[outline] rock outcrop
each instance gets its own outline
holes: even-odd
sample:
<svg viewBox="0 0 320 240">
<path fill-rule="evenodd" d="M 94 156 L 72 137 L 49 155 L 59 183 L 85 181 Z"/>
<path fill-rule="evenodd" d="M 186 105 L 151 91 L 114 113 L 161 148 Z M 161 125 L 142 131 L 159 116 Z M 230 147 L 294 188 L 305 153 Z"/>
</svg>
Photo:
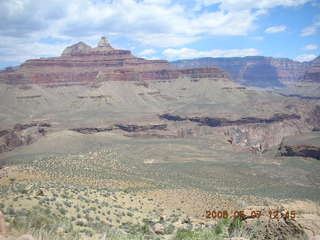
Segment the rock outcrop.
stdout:
<svg viewBox="0 0 320 240">
<path fill-rule="evenodd" d="M 312 133 L 304 134 L 299 136 L 289 137 L 285 138 L 281 143 L 279 149 L 279 154 L 282 156 L 297 156 L 310 158 L 314 158 L 320 160 L 320 133 L 314 132 Z"/>
<path fill-rule="evenodd" d="M 163 114 L 158 117 L 171 121 L 188 121 L 198 123 L 199 126 L 214 128 L 217 128 L 217 131 L 223 133 L 229 143 L 251 151 L 255 153 L 262 153 L 269 148 L 280 144 L 283 138 L 283 137 L 298 134 L 303 130 L 307 130 L 306 126 L 304 127 L 303 121 L 299 115 L 293 114 L 275 114 L 269 118 L 248 117 L 235 120 L 231 120 L 223 118 L 203 117 L 186 117 L 168 114 Z"/>
<path fill-rule="evenodd" d="M 91 49 L 92 48 L 88 45 L 82 42 L 80 42 L 78 43 L 73 45 L 66 48 L 63 52 L 61 56 L 63 57 L 70 56 L 76 56 L 82 54 L 88 54 Z"/>
<path fill-rule="evenodd" d="M 302 225 L 295 220 L 282 217 L 281 218 L 273 219 L 268 216 L 261 216 L 259 219 L 259 226 L 257 223 L 257 219 L 251 219 L 251 221 L 246 221 L 244 225 L 245 231 L 250 232 L 254 232 L 253 239 L 259 240 L 272 239 L 279 239 L 286 240 L 284 239 L 304 240 L 309 238 Z"/>
<path fill-rule="evenodd" d="M 299 156 L 303 157 L 314 158 L 320 160 L 320 146 L 316 146 L 301 144 L 303 145 L 292 145 L 294 146 L 286 145 L 281 145 L 281 156 Z"/>
<path fill-rule="evenodd" d="M 307 118 L 306 120 L 309 125 L 312 126 L 314 131 L 319 131 L 320 129 L 320 105 L 317 105 L 308 113 Z"/>
<path fill-rule="evenodd" d="M 306 62 L 302 63 L 284 58 L 275 58 L 259 56 L 254 56 L 252 57 L 242 57 L 220 58 L 204 58 L 185 60 L 180 60 L 171 62 L 172 65 L 179 68 L 202 67 L 217 67 L 227 72 L 230 76 L 232 80 L 246 85 L 263 87 L 276 86 L 280 86 L 287 82 L 299 81 L 299 80 L 303 79 L 304 74 L 312 63 Z"/>
<path fill-rule="evenodd" d="M 125 124 L 116 124 L 116 125 L 108 127 L 103 127 L 105 128 L 99 127 L 95 127 L 77 128 L 69 129 L 83 134 L 89 134 L 102 132 L 106 132 L 120 129 L 121 130 L 127 132 L 138 132 L 152 130 L 166 130 L 167 126 L 167 124 L 155 124 L 143 125 Z"/>
<path fill-rule="evenodd" d="M 13 150 L 15 148 L 20 146 L 27 145 L 32 143 L 39 138 L 47 133 L 47 128 L 51 126 L 50 124 L 44 123 L 31 123 L 29 124 L 16 124 L 13 129 L 10 129 L 0 130 L 0 153 Z"/>
<path fill-rule="evenodd" d="M 214 78 L 227 77 L 227 74 L 218 69 L 213 67 L 196 69 L 176 69 L 170 65 L 168 61 L 162 60 L 148 60 L 133 56 L 130 51 L 114 49 L 103 36 L 97 46 L 93 48 L 82 42 L 73 45 L 66 48 L 60 57 L 35 59 L 28 60 L 16 69 L 12 68 L 8 68 L 0 73 L 0 81 L 12 84 L 26 84 L 30 83 L 41 84 L 56 84 L 89 83 L 100 81 L 117 80 L 126 81 L 137 80 L 169 80 L 181 77 L 205 78 L 209 77 Z"/>
<path fill-rule="evenodd" d="M 307 70 L 303 78 L 304 82 L 305 81 L 317 82 L 320 83 L 320 56 L 318 57 L 312 61 L 311 67 Z"/>
</svg>

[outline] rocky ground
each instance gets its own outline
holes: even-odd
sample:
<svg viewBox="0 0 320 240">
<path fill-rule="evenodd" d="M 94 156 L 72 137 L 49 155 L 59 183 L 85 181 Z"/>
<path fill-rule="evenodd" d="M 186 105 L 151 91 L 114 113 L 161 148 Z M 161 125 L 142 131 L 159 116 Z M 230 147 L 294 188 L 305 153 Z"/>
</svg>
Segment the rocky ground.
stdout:
<svg viewBox="0 0 320 240">
<path fill-rule="evenodd" d="M 243 174 L 253 170 L 252 175 L 247 174 L 242 177 L 239 156 L 224 167 L 219 164 L 210 166 L 208 157 L 198 155 L 196 162 L 188 155 L 203 152 L 186 145 L 176 144 L 173 150 L 164 142 L 155 142 L 153 148 L 149 139 L 149 151 L 142 155 L 141 147 L 145 146 L 146 142 L 130 146 L 130 138 L 116 137 L 108 133 L 84 134 L 72 132 L 66 140 L 66 133 L 58 136 L 46 136 L 48 142 L 40 141 L 5 154 L 9 164 L 2 168 L 1 189 L 1 208 L 7 220 L 6 224 L 13 235 L 28 233 L 40 239 L 51 239 L 40 236 L 48 232 L 40 232 L 40 228 L 52 231 L 61 238 L 100 239 L 106 234 L 115 235 L 115 239 L 120 239 L 118 235 L 138 233 L 152 238 L 177 239 L 192 239 L 192 235 L 201 240 L 205 234 L 212 234 L 218 239 L 240 236 L 250 239 L 266 239 L 268 235 L 272 239 L 277 233 L 277 226 L 281 225 L 283 239 L 306 239 L 320 234 L 318 193 L 314 193 L 314 200 L 300 200 L 308 191 L 308 198 L 312 198 L 311 192 L 317 189 L 317 160 L 305 159 L 296 159 L 297 163 L 303 161 L 305 173 L 292 165 L 292 158 L 278 157 L 278 162 L 274 162 L 266 156 L 260 157 L 260 161 L 251 166 L 243 162 Z M 236 212 L 242 211 L 248 217 L 259 211 L 263 212 L 261 219 L 251 218 L 243 220 L 237 232 L 229 232 L 230 226 L 236 224 L 233 220 Z M 63 153 L 63 151 L 75 151 L 85 145 L 90 150 L 91 146 L 99 145 L 98 150 L 79 153 Z M 213 211 L 228 212 L 228 219 L 212 215 Z M 281 210 L 289 211 L 288 221 L 281 216 Z M 256 181 L 265 174 L 270 176 L 264 178 L 259 185 Z M 180 166 L 179 161 L 183 164 L 192 164 L 193 168 Z M 314 173 L 313 183 L 309 179 L 313 169 Z M 102 144 L 108 145 L 113 147 L 101 149 Z M 229 168 L 237 161 L 237 168 Z M 79 136 L 88 138 L 85 143 Z M 167 155 L 163 155 L 162 150 L 169 151 Z M 104 142 L 107 137 L 113 142 Z M 226 156 L 226 152 L 216 156 Z M 212 218 L 207 218 L 210 210 Z M 68 142 L 68 148 L 62 147 Z M 213 151 L 208 155 L 218 154 Z M 273 216 L 268 215 L 271 209 Z M 123 151 L 125 145 L 128 152 Z M 284 188 L 280 187 L 284 184 L 288 185 Z"/>
</svg>

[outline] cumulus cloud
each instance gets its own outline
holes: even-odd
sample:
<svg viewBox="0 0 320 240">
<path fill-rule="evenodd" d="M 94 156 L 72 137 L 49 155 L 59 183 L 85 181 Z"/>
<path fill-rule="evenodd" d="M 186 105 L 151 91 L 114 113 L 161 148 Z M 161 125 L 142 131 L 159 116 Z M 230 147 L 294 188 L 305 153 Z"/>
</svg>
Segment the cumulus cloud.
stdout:
<svg viewBox="0 0 320 240">
<path fill-rule="evenodd" d="M 280 32 L 284 32 L 286 30 L 286 26 L 284 25 L 279 25 L 277 26 L 273 26 L 266 29 L 265 28 L 265 33 L 271 34 Z"/>
<path fill-rule="evenodd" d="M 151 55 L 155 53 L 155 50 L 153 49 L 146 49 L 142 51 L 139 53 L 139 54 L 143 56 L 147 55 Z"/>
<path fill-rule="evenodd" d="M 258 11 L 252 11 L 251 8 L 235 8 L 226 6 L 238 6 L 251 5 L 257 1 L 252 1 L 247 4 L 239 3 L 242 1 L 212 1 L 210 2 L 220 4 L 220 9 L 216 11 L 206 11 L 199 13 L 190 12 L 187 6 L 182 2 L 178 3 L 170 0 L 148 0 L 140 1 L 130 0 L 104 1 L 82 0 L 53 0 L 49 2 L 45 2 L 41 0 L 8 0 L 0 2 L 0 12 L 2 19 L 0 26 L 0 33 L 10 36 L 18 36 L 38 33 L 48 34 L 57 37 L 68 38 L 101 34 L 102 32 L 118 34 L 125 34 L 129 37 L 144 34 L 159 34 L 175 35 L 179 38 L 194 40 L 196 35 L 206 34 L 213 35 L 246 35 L 254 26 L 254 21 L 264 12 Z M 305 0 L 296 0 L 294 5 L 292 1 L 288 0 L 285 2 L 281 2 L 270 4 L 255 4 L 257 9 L 279 5 L 289 6 L 302 4 Z M 176 43 L 175 38 L 171 37 L 174 46 Z M 210 1 L 202 3 L 206 6 Z"/>
<path fill-rule="evenodd" d="M 67 42 L 85 41 L 91 43 L 103 35 L 110 36 L 115 39 L 125 39 L 136 45 L 137 42 L 149 48 L 158 47 L 169 48 L 182 46 L 210 36 L 225 36 L 248 35 L 256 26 L 256 20 L 270 8 L 277 6 L 297 6 L 305 3 L 310 0 L 197 0 L 193 2 L 178 0 L 77 0 L 52 0 L 48 1 L 38 0 L 8 0 L 0 2 L 0 38 L 9 37 L 14 38 L 25 43 L 24 47 L 29 53 L 24 55 L 38 56 L 34 43 L 43 44 L 40 40 L 46 38 L 58 39 Z M 7 56 L 17 48 L 12 41 L 5 49 L 0 47 L 0 61 L 4 61 L 2 56 Z M 55 43 L 50 43 L 44 52 L 49 52 L 55 55 L 58 51 L 53 49 L 60 49 L 62 45 Z M 217 8 L 213 10 L 206 9 L 201 11 L 193 11 L 192 7 L 197 5 L 200 9 L 217 3 Z M 15 53 L 20 57 L 24 54 Z M 49 46 L 53 46 L 51 51 Z"/>
<path fill-rule="evenodd" d="M 196 0 L 198 9 L 204 7 L 205 7 L 216 4 L 220 4 L 220 8 L 224 10 L 230 10 L 235 11 L 253 9 L 266 9 L 273 8 L 278 6 L 282 6 L 289 7 L 297 6 L 313 1 L 311 0 L 258 0 L 260 1 L 254 0 Z"/>
<path fill-rule="evenodd" d="M 308 44 L 310 45 L 306 45 L 303 49 L 304 50 L 314 50 L 318 49 L 318 45 L 314 44 Z"/>
<path fill-rule="evenodd" d="M 245 35 L 254 28 L 254 23 L 259 15 L 259 13 L 246 10 L 240 11 L 227 11 L 221 10 L 196 13 L 190 11 L 184 2 L 176 2 L 169 0 L 146 0 L 142 1 L 134 0 L 101 1 L 87 0 L 54 0 L 47 2 L 40 0 L 9 0 L 5 1 L 0 1 L 0 13 L 2 17 L 0 24 L 0 36 L 23 37 L 27 38 L 34 37 L 41 38 L 49 36 L 62 39 L 71 39 L 88 38 L 102 34 L 126 37 L 127 39 L 138 41 L 143 44 L 164 47 L 173 47 L 193 42 L 201 38 L 206 35 Z"/>
<path fill-rule="evenodd" d="M 303 37 L 310 36 L 316 34 L 316 33 L 320 27 L 320 20 L 318 17 L 317 21 L 316 21 L 311 25 L 307 27 L 302 30 L 301 35 Z"/>
<path fill-rule="evenodd" d="M 48 43 L 33 41 L 33 39 L 28 40 L 11 37 L 4 37 L 1 39 L 0 46 L 1 52 L 0 57 L 0 61 L 7 62 L 22 62 L 28 59 L 35 58 L 43 57 L 56 56 L 60 55 L 65 47 L 65 44 L 61 43 L 52 44 Z"/>
<path fill-rule="evenodd" d="M 181 34 L 161 33 L 143 34 L 145 33 L 137 33 L 132 36 L 132 40 L 133 39 L 140 42 L 144 45 L 150 46 L 161 47 L 172 47 L 179 46 L 193 42 L 200 39 L 200 37 L 194 36 L 186 36 Z"/>
<path fill-rule="evenodd" d="M 166 5 L 171 3 L 171 0 L 144 0 L 144 3 L 151 4 L 155 4 Z"/>
<path fill-rule="evenodd" d="M 303 62 L 310 61 L 314 60 L 317 56 L 312 54 L 303 54 L 298 56 L 294 59 L 297 61 Z"/>
<path fill-rule="evenodd" d="M 1 18 L 0 25 L 0 34 L 2 35 L 16 37 L 30 36 L 32 33 L 47 30 L 52 23 L 57 21 L 65 16 L 66 12 L 66 8 L 64 8 L 65 1 L 61 0 L 54 0 L 49 3 L 44 1 L 36 0 L 33 1 L 29 0 L 21 1 L 23 0 L 9 0 L 7 1 L 0 1 L 0 14 Z"/>
<path fill-rule="evenodd" d="M 168 59 L 187 59 L 191 58 L 212 57 L 239 57 L 250 56 L 254 56 L 259 54 L 258 50 L 254 48 L 240 49 L 234 49 L 224 50 L 218 49 L 207 51 L 199 51 L 195 49 L 188 48 L 174 49 L 170 48 L 165 50 L 161 53 Z"/>
</svg>

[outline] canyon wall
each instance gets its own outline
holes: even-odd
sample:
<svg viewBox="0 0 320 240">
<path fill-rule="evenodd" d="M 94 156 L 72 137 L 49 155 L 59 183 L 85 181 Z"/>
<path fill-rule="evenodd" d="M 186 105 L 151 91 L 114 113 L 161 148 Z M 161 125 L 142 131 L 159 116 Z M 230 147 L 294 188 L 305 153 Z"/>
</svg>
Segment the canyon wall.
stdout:
<svg viewBox="0 0 320 240">
<path fill-rule="evenodd" d="M 308 69 L 304 75 L 303 78 L 304 81 L 316 82 L 320 83 L 320 57 L 318 57 L 312 61 L 311 64 L 310 68 L 308 68 Z"/>
<path fill-rule="evenodd" d="M 252 56 L 247 57 L 214 58 L 204 58 L 185 60 L 179 60 L 170 63 L 175 67 L 181 68 L 200 67 L 209 67 L 214 66 L 219 68 L 228 73 L 231 79 L 242 84 L 246 85 L 262 87 L 277 86 L 281 86 L 287 82 L 291 82 L 303 80 L 305 72 L 311 67 L 311 63 L 307 62 L 299 62 L 284 58 L 275 58 L 259 56 Z"/>
</svg>

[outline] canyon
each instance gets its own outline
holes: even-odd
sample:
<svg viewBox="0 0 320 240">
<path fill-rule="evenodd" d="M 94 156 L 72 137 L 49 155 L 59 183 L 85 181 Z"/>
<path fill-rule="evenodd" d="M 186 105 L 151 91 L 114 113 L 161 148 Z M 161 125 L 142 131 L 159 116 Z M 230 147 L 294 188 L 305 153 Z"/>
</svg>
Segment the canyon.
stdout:
<svg viewBox="0 0 320 240">
<path fill-rule="evenodd" d="M 253 75 L 262 76 L 259 81 L 265 82 L 276 81 L 281 85 L 284 81 L 295 81 L 303 77 L 303 73 L 311 63 L 300 63 L 285 59 L 277 59 L 261 57 L 248 57 L 244 58 L 183 60 L 172 63 L 164 60 L 147 60 L 133 56 L 130 51 L 114 49 L 105 37 L 102 37 L 95 48 L 80 42 L 66 48 L 59 57 L 28 60 L 17 68 L 8 68 L 0 73 L 0 82 L 4 87 L 1 95 L 3 106 L 2 123 L 3 128 L 1 151 L 12 150 L 14 147 L 32 143 L 42 135 L 24 135 L 22 130 L 15 130 L 14 124 L 29 124 L 34 121 L 34 114 L 40 119 L 46 119 L 45 124 L 53 125 L 49 131 L 61 130 L 65 128 L 82 133 L 96 133 L 110 131 L 134 137 L 176 137 L 199 136 L 216 134 L 231 144 L 250 150 L 259 148 L 262 152 L 280 144 L 282 138 L 319 128 L 318 98 L 306 96 L 304 100 L 296 99 L 294 95 L 289 95 L 253 90 L 238 84 L 247 76 L 257 83 Z M 319 58 L 313 61 L 310 68 L 304 75 L 305 81 L 316 82 L 319 62 Z M 225 72 L 211 65 L 217 65 L 227 71 Z M 38 109 L 30 116 L 29 112 L 33 108 Z M 238 81 L 231 81 L 229 75 Z M 270 71 L 269 66 L 274 67 L 274 71 Z M 93 117 L 84 119 L 84 115 Z M 5 111 L 9 106 L 11 111 Z M 52 111 L 48 111 L 49 105 Z"/>
<path fill-rule="evenodd" d="M 319 57 L 309 62 L 300 62 L 284 58 L 278 58 L 259 56 L 250 56 L 246 57 L 213 58 L 204 58 L 179 60 L 171 62 L 172 65 L 179 68 L 202 67 L 217 67 L 228 73 L 231 79 L 245 85 L 261 87 L 280 87 L 292 82 L 305 81 L 317 82 L 320 80 L 319 73 Z"/>
<path fill-rule="evenodd" d="M 165 60 L 148 60 L 136 57 L 127 50 L 114 49 L 106 38 L 102 37 L 95 48 L 80 42 L 66 48 L 59 57 L 28 60 L 18 67 L 6 69 L 0 73 L 0 186 L 4 192 L 0 197 L 5 215 L 10 222 L 23 224 L 31 216 L 39 216 L 56 220 L 67 219 L 69 229 L 79 230 L 82 239 L 87 239 L 90 234 L 97 236 L 97 226 L 108 226 L 128 232 L 148 225 L 155 236 L 163 240 L 172 234 L 154 228 L 159 225 L 167 227 L 170 220 L 170 228 L 216 226 L 217 222 L 205 219 L 204 215 L 208 209 L 243 209 L 247 211 L 254 209 L 277 209 L 285 207 L 291 210 L 299 210 L 297 221 L 288 219 L 271 220 L 265 214 L 259 235 L 273 238 L 281 232 L 283 239 L 303 239 L 307 233 L 309 237 L 320 235 L 318 198 L 320 193 L 319 137 L 320 121 L 320 87 L 318 79 L 319 58 L 310 63 L 300 63 L 289 60 L 260 57 L 233 58 L 213 60 L 224 63 L 212 66 L 212 59 L 185 61 L 171 63 Z M 249 233 L 254 226 L 253 219 L 242 219 Z M 267 87 L 271 85 L 280 89 L 257 89 L 257 85 Z M 33 215 L 28 213 L 35 211 L 34 203 L 42 207 Z M 281 87 L 289 83 L 290 87 Z M 59 230 L 62 235 L 68 233 Z"/>
</svg>

